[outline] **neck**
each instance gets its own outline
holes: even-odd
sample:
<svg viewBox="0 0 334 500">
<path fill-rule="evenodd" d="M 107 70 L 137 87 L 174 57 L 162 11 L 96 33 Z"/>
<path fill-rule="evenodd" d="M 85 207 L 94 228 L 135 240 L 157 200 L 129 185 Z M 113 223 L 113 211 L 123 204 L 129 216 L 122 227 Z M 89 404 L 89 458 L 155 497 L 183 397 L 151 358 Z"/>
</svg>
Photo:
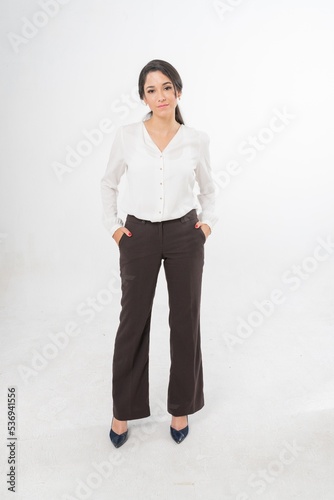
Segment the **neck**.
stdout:
<svg viewBox="0 0 334 500">
<path fill-rule="evenodd" d="M 153 114 L 151 118 L 148 120 L 150 124 L 156 131 L 161 132 L 173 130 L 173 129 L 177 126 L 181 125 L 176 121 L 174 116 L 161 118 L 162 117 L 158 117 Z"/>
</svg>

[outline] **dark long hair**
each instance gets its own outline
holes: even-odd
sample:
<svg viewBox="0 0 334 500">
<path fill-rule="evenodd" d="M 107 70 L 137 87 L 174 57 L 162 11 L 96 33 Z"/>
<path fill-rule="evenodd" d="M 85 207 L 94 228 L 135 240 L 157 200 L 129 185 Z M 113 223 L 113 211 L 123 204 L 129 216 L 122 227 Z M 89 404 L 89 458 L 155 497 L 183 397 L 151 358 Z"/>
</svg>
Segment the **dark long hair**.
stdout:
<svg viewBox="0 0 334 500">
<path fill-rule="evenodd" d="M 172 83 L 174 87 L 175 95 L 176 97 L 177 91 L 182 91 L 183 85 L 181 78 L 179 74 L 175 68 L 169 63 L 163 60 L 155 59 L 146 64 L 140 73 L 138 83 L 138 90 L 140 98 L 143 100 L 145 94 L 144 87 L 147 75 L 151 72 L 156 71 L 160 71 L 169 78 Z M 179 124 L 184 124 L 183 118 L 178 104 L 175 109 L 175 119 Z M 147 115 L 152 116 L 152 111 Z"/>
</svg>

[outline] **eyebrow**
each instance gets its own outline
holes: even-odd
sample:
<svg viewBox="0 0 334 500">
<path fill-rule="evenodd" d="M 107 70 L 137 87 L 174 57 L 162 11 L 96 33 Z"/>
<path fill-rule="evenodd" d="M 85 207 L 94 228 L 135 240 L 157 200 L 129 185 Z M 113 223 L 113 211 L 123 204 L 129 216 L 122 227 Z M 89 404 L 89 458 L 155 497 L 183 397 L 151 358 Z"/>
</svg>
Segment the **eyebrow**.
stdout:
<svg viewBox="0 0 334 500">
<path fill-rule="evenodd" d="M 166 82 L 161 85 L 165 85 L 169 83 L 170 84 L 172 83 L 169 81 Z M 153 88 L 155 87 L 153 86 L 147 86 L 146 89 Z"/>
</svg>

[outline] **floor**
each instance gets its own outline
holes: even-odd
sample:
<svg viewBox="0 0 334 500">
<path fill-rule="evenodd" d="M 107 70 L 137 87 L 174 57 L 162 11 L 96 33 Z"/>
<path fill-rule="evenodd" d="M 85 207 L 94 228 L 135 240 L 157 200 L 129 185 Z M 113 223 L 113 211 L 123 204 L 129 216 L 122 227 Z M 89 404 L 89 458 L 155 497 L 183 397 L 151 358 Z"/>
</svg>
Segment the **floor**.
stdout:
<svg viewBox="0 0 334 500">
<path fill-rule="evenodd" d="M 333 407 L 334 399 L 333 372 L 333 296 L 328 277 L 333 268 L 333 259 L 326 262 L 295 291 L 285 289 L 284 301 L 276 305 L 262 304 L 264 313 L 249 315 L 256 308 L 250 305 L 246 314 L 240 312 L 240 304 L 250 291 L 225 268 L 223 276 L 213 277 L 213 254 L 207 264 L 203 285 L 202 332 L 205 384 L 205 407 L 189 418 L 190 433 L 181 445 L 174 444 L 169 434 L 170 417 L 166 411 L 166 394 L 169 364 L 166 292 L 163 274 L 160 274 L 153 314 L 150 359 L 150 384 L 151 414 L 149 418 L 129 422 L 129 440 L 121 449 L 114 449 L 108 437 L 111 416 L 110 367 L 114 336 L 118 319 L 120 294 L 116 275 L 88 299 L 78 302 L 73 277 L 36 272 L 8 278 L 2 297 L 1 323 L 2 327 L 1 376 L 3 400 L 6 387 L 16 386 L 17 406 L 17 478 L 15 498 L 19 500 L 131 499 L 200 500 L 255 500 L 332 500 L 334 493 L 333 467 L 334 463 Z M 5 442 L 6 414 L 1 411 L 3 446 Z M 0 498 L 13 498 L 2 481 Z M 9 466 L 4 463 L 2 479 Z"/>
</svg>

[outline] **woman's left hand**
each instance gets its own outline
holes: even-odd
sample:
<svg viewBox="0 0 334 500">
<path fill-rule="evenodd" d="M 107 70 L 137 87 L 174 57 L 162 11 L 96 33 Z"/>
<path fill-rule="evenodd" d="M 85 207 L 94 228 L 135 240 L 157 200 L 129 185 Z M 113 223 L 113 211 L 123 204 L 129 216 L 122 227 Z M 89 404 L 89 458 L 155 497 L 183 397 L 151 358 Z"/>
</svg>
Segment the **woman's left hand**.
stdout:
<svg viewBox="0 0 334 500">
<path fill-rule="evenodd" d="M 209 225 L 199 221 L 195 224 L 195 228 L 203 231 L 207 239 L 208 237 L 211 233 L 211 229 Z"/>
</svg>

